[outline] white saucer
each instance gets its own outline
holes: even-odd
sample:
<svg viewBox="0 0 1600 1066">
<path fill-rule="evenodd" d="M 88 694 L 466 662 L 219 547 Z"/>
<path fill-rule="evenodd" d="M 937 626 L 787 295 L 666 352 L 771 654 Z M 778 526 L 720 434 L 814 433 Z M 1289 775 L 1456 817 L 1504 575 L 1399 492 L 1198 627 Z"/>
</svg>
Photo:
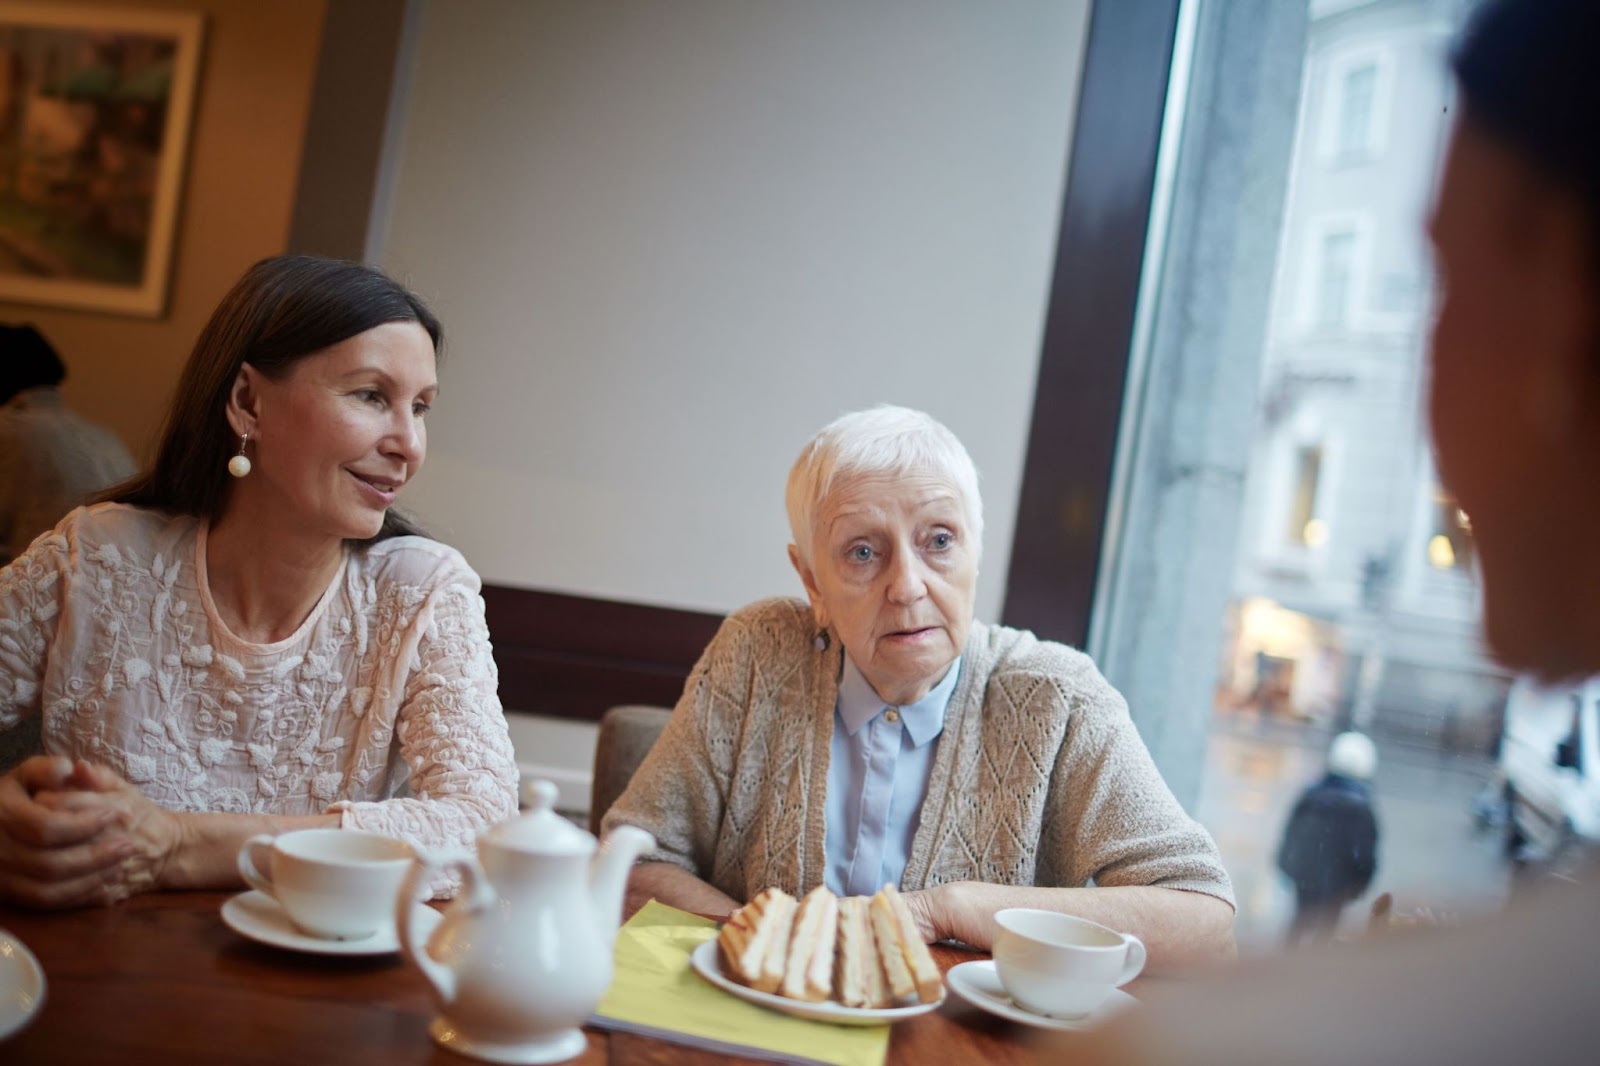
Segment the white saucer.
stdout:
<svg viewBox="0 0 1600 1066">
<path fill-rule="evenodd" d="M 230 898 L 223 904 L 221 912 L 224 922 L 235 931 L 252 940 L 288 950 L 335 956 L 364 956 L 394 953 L 401 950 L 393 924 L 387 923 L 371 936 L 360 940 L 339 940 L 319 938 L 303 933 L 294 925 L 279 903 L 261 892 L 252 890 Z M 424 943 L 442 918 L 441 913 L 419 903 L 416 925 L 417 934 Z"/>
<path fill-rule="evenodd" d="M 1004 989 L 992 960 L 973 960 L 953 966 L 945 975 L 947 986 L 960 997 L 978 1008 L 1011 1021 L 1052 1030 L 1079 1030 L 1095 1026 L 1139 1001 L 1119 989 L 1113 989 L 1101 1006 L 1088 1016 L 1074 1019 L 1057 1018 L 1035 1013 L 1016 1004 Z"/>
<path fill-rule="evenodd" d="M 5 1039 L 25 1026 L 39 1010 L 45 998 L 46 984 L 44 972 L 37 960 L 21 942 L 4 930 L 0 930 L 0 1041 Z"/>
<path fill-rule="evenodd" d="M 708 940 L 695 948 L 690 957 L 691 967 L 708 982 L 742 999 L 795 1016 L 839 1025 L 858 1026 L 882 1025 L 927 1013 L 936 1009 L 945 1001 L 943 991 L 938 1001 L 891 1008 L 849 1008 L 833 1002 L 808 1002 L 759 991 L 736 982 L 721 973 L 716 940 Z"/>
</svg>

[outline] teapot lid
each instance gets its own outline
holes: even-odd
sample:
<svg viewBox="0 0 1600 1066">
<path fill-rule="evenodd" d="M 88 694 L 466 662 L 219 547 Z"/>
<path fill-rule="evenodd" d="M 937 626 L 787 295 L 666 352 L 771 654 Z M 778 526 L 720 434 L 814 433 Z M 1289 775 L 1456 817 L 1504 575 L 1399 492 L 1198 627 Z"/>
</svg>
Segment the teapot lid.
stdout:
<svg viewBox="0 0 1600 1066">
<path fill-rule="evenodd" d="M 557 786 L 548 780 L 534 780 L 526 790 L 531 800 L 530 806 L 523 814 L 493 827 L 484 838 L 499 845 L 522 851 L 551 855 L 574 856 L 592 854 L 597 845 L 593 836 L 555 812 L 554 807 L 558 793 Z"/>
</svg>

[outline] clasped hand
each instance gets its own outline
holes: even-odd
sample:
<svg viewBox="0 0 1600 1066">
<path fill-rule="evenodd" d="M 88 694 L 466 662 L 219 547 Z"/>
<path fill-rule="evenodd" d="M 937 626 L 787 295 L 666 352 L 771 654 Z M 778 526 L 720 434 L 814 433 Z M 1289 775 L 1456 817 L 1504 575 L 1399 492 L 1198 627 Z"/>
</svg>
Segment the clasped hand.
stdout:
<svg viewBox="0 0 1600 1066">
<path fill-rule="evenodd" d="M 161 808 L 111 770 L 85 761 L 49 756 L 30 758 L 0 779 L 0 899 L 45 909 L 114 903 L 160 884 L 164 866 L 179 846 L 180 823 L 176 815 Z"/>
</svg>

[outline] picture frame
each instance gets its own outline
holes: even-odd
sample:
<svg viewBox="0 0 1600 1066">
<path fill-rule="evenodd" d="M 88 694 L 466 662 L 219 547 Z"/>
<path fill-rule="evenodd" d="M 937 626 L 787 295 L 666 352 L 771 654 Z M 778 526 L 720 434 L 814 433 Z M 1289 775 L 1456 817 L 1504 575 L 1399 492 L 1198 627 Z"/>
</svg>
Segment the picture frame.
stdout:
<svg viewBox="0 0 1600 1066">
<path fill-rule="evenodd" d="M 0 2 L 0 300 L 150 317 L 164 314 L 205 26 L 202 13 L 79 6 L 75 4 Z"/>
</svg>

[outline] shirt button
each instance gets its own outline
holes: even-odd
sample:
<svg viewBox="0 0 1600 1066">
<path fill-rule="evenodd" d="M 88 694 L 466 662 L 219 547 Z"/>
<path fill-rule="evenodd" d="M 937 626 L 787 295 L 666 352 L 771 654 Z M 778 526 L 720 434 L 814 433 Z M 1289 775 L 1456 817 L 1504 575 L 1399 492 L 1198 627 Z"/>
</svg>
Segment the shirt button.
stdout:
<svg viewBox="0 0 1600 1066">
<path fill-rule="evenodd" d="M 885 711 L 885 717 L 888 722 L 893 723 L 898 722 L 900 717 L 899 712 L 894 708 L 890 708 Z"/>
</svg>

